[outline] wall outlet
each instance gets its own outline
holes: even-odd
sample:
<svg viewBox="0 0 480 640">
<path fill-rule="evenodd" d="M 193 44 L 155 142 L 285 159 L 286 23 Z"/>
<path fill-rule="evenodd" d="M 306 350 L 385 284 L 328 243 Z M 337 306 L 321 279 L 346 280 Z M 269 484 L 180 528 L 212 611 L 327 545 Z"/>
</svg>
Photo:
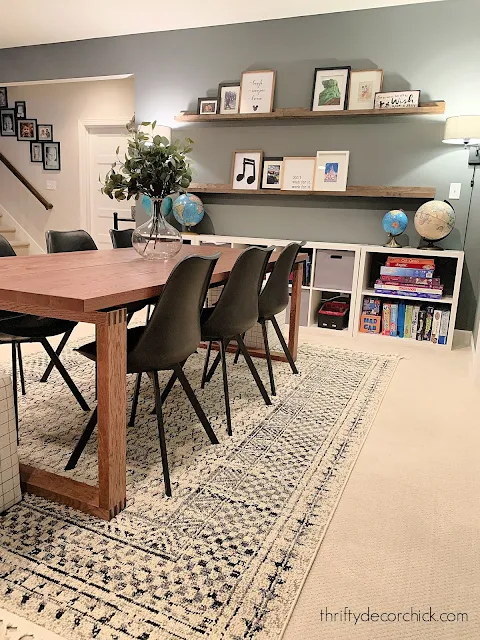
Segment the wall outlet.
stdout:
<svg viewBox="0 0 480 640">
<path fill-rule="evenodd" d="M 56 190 L 57 186 L 57 185 L 56 181 L 51 180 L 47 180 L 46 183 L 46 189 L 49 190 Z"/>
<path fill-rule="evenodd" d="M 449 199 L 454 200 L 456 200 L 460 199 L 461 187 L 461 183 L 451 183 L 450 186 L 449 195 Z"/>
</svg>

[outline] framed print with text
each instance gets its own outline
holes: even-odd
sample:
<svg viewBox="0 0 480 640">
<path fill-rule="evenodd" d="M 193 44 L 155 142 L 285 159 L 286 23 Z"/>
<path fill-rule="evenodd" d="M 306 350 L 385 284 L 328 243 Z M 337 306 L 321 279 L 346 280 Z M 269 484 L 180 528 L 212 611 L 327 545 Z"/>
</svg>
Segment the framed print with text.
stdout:
<svg viewBox="0 0 480 640">
<path fill-rule="evenodd" d="M 242 189 L 255 190 L 259 189 L 262 168 L 263 150 L 240 150 L 233 152 L 232 172 L 231 181 L 233 189 Z"/>
<path fill-rule="evenodd" d="M 375 69 L 373 70 L 357 70 L 351 71 L 350 78 L 350 85 L 348 103 L 348 110 L 368 110 L 374 108 L 375 94 L 381 92 L 383 79 L 383 69 Z"/>
<path fill-rule="evenodd" d="M 374 107 L 376 109 L 414 108 L 419 106 L 420 98 L 420 90 L 410 90 L 406 91 L 401 91 L 381 92 L 375 94 Z"/>
<path fill-rule="evenodd" d="M 318 151 L 316 159 L 314 189 L 316 191 L 346 191 L 349 159 L 349 151 Z"/>
<path fill-rule="evenodd" d="M 283 162 L 281 180 L 281 190 L 298 191 L 313 191 L 315 168 L 315 157 L 284 157 Z"/>
<path fill-rule="evenodd" d="M 256 71 L 248 71 L 242 73 L 241 81 L 240 102 L 240 113 L 270 113 L 273 109 L 274 93 L 275 85 L 276 71 L 272 70 L 260 70 Z"/>
<path fill-rule="evenodd" d="M 311 111 L 324 111 L 343 110 L 347 108 L 347 104 L 350 73 L 351 66 L 331 68 L 319 68 L 315 69 Z"/>
</svg>

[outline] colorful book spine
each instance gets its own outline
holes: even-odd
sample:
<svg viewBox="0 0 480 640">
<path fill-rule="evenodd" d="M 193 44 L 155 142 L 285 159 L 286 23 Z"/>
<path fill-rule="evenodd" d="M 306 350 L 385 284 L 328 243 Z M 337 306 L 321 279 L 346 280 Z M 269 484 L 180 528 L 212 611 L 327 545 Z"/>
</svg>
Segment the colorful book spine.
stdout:
<svg viewBox="0 0 480 640">
<path fill-rule="evenodd" d="M 439 339 L 441 321 L 442 315 L 442 311 L 439 309 L 435 309 L 433 315 L 432 327 L 431 338 L 431 343 L 437 344 Z"/>
<path fill-rule="evenodd" d="M 380 315 L 381 302 L 382 301 L 378 298 L 365 297 L 363 303 L 363 312 L 372 315 L 376 315 L 376 316 Z"/>
<path fill-rule="evenodd" d="M 387 259 L 386 265 L 392 267 L 408 267 L 410 268 L 434 270 L 435 266 L 435 262 L 434 259 L 425 258 L 419 257 L 399 257 L 389 256 Z"/>
<path fill-rule="evenodd" d="M 384 303 L 382 310 L 382 335 L 390 335 L 390 328 L 391 308 L 392 304 L 388 303 Z"/>
<path fill-rule="evenodd" d="M 412 332 L 412 321 L 413 309 L 413 305 L 407 305 L 405 309 L 404 332 L 404 338 L 411 338 Z"/>
<path fill-rule="evenodd" d="M 401 276 L 393 276 L 383 275 L 379 278 L 383 283 L 387 284 L 404 285 L 402 284 L 413 286 L 431 288 L 439 288 L 441 284 L 440 278 L 420 278 Z"/>
<path fill-rule="evenodd" d="M 391 306 L 390 329 L 390 336 L 396 337 L 397 336 L 398 324 L 398 304 L 392 304 Z"/>
<path fill-rule="evenodd" d="M 397 332 L 397 333 L 400 338 L 404 338 L 405 319 L 406 307 L 405 303 L 399 303 L 398 308 Z"/>
<path fill-rule="evenodd" d="M 375 293 L 379 293 L 389 295 L 393 297 L 409 297 L 427 300 L 441 300 L 443 296 L 443 292 L 427 292 L 429 293 L 416 292 L 405 290 L 396 290 L 389 288 L 381 288 L 375 287 Z"/>
<path fill-rule="evenodd" d="M 417 330 L 418 326 L 419 314 L 420 310 L 420 306 L 416 305 L 414 305 L 412 311 L 412 318 L 411 333 L 411 337 L 412 339 L 416 339 Z"/>
<path fill-rule="evenodd" d="M 420 309 L 418 316 L 418 321 L 416 333 L 416 340 L 418 341 L 422 341 L 424 335 L 426 323 L 427 314 L 426 310 L 424 310 Z"/>
<path fill-rule="evenodd" d="M 424 341 L 431 341 L 432 327 L 433 321 L 434 307 L 428 306 L 426 309 L 426 313 L 425 328 L 423 338 Z"/>
<path fill-rule="evenodd" d="M 439 333 L 438 344 L 445 345 L 447 342 L 448 336 L 448 332 L 450 317 L 450 311 L 442 311 L 442 314 Z"/>
<path fill-rule="evenodd" d="M 394 276 L 410 277 L 419 278 L 433 278 L 434 270 L 424 269 L 416 269 L 405 267 L 396 267 L 382 266 L 380 269 L 380 275 L 387 276 L 385 275 Z"/>
</svg>

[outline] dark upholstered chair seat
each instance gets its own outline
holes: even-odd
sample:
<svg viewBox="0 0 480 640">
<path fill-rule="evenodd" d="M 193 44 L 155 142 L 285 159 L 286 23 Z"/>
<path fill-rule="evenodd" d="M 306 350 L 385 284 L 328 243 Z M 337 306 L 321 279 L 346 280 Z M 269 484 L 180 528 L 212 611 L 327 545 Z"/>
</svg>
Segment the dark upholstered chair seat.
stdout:
<svg viewBox="0 0 480 640">
<path fill-rule="evenodd" d="M 32 315 L 19 315 L 18 317 L 2 320 L 0 320 L 0 333 L 21 338 L 45 338 L 54 336 L 71 331 L 77 323 L 69 321 Z"/>
<path fill-rule="evenodd" d="M 139 326 L 127 330 L 127 353 L 133 350 L 137 345 L 145 330 L 145 326 Z M 97 344 L 95 340 L 78 348 L 77 351 L 84 356 L 93 361 L 96 361 L 97 357 Z M 132 373 L 135 372 L 128 369 L 128 357 L 127 359 L 127 373 Z"/>
</svg>

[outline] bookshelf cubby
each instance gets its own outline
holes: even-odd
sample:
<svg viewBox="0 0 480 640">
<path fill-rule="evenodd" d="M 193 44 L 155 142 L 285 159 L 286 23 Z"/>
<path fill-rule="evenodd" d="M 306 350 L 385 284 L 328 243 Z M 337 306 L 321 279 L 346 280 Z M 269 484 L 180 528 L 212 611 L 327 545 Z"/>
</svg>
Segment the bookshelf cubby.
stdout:
<svg viewBox="0 0 480 640">
<path fill-rule="evenodd" d="M 302 303 L 300 325 L 302 331 L 370 340 L 376 340 L 381 344 L 401 344 L 413 348 L 431 348 L 446 351 L 452 348 L 464 258 L 463 251 L 440 250 L 428 251 L 407 247 L 399 249 L 386 248 L 382 246 L 341 243 L 331 243 L 308 241 L 302 251 L 311 254 L 310 278 L 306 279 L 302 289 Z M 385 263 L 388 256 L 396 254 L 402 256 L 418 256 L 435 259 L 436 267 L 435 275 L 440 277 L 444 286 L 444 297 L 440 300 L 425 300 L 418 298 L 411 298 L 417 303 L 426 302 L 449 309 L 451 314 L 447 341 L 447 345 L 437 345 L 427 341 L 419 341 L 375 334 L 364 334 L 359 331 L 364 296 L 408 302 L 409 297 L 388 295 L 375 293 L 373 286 L 379 274 L 380 265 Z M 193 245 L 205 244 L 214 246 L 221 250 L 221 246 L 233 246 L 239 248 L 255 245 L 283 247 L 293 240 L 231 236 L 203 235 L 192 234 L 185 237 Z M 317 315 L 321 302 L 332 298 L 351 301 L 348 326 L 342 330 L 327 329 L 317 326 Z M 317 272 L 325 263 L 325 255 L 341 255 L 350 262 L 350 268 L 342 267 L 339 280 L 335 281 L 335 273 L 328 272 L 329 283 L 322 274 Z M 341 262 L 337 257 L 331 260 Z M 350 274 L 347 280 L 345 274 Z"/>
</svg>

